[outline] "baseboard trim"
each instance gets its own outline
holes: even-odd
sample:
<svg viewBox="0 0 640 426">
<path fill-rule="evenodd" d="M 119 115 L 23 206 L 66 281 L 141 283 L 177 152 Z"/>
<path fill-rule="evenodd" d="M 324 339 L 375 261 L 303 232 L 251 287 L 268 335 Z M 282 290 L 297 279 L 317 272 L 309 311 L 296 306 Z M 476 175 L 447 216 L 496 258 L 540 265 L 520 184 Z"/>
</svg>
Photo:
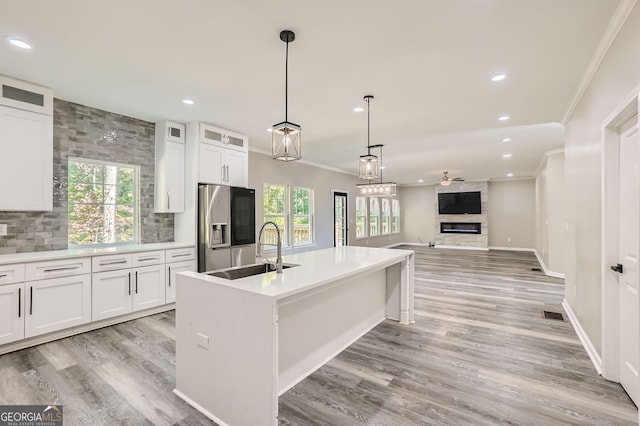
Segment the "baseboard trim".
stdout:
<svg viewBox="0 0 640 426">
<path fill-rule="evenodd" d="M 564 279 L 566 278 L 565 274 L 563 273 L 554 272 L 549 270 L 541 257 L 536 249 L 533 250 L 533 251 L 538 261 L 546 275 L 552 277 Z"/>
<path fill-rule="evenodd" d="M 571 308 L 566 299 L 563 299 L 562 305 L 576 333 L 595 368 L 598 374 L 602 376 L 602 361 L 597 351 L 584 330 Z"/>
<path fill-rule="evenodd" d="M 495 250 L 514 251 L 518 251 L 533 252 L 536 250 L 532 248 L 527 248 L 509 247 L 489 246 L 489 250 Z"/>
<path fill-rule="evenodd" d="M 177 388 L 173 390 L 174 394 L 186 402 L 198 411 L 208 418 L 221 426 L 228 426 L 228 424 L 224 422 L 214 415 L 207 410 L 203 407 L 181 392 Z"/>
<path fill-rule="evenodd" d="M 479 247 L 461 246 L 455 246 L 441 245 L 438 245 L 433 247 L 448 249 L 472 250 L 484 251 L 488 251 L 490 249 L 488 248 Z"/>
</svg>

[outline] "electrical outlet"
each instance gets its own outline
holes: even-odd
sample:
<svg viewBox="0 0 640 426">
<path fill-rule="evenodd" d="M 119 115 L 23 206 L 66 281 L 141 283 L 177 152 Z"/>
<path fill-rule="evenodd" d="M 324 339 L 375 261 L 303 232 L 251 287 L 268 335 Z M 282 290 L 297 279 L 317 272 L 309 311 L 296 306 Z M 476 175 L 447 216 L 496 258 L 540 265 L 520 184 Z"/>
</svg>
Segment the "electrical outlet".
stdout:
<svg viewBox="0 0 640 426">
<path fill-rule="evenodd" d="M 0 224 L 0 236 L 6 236 L 7 234 L 7 224 Z"/>
</svg>

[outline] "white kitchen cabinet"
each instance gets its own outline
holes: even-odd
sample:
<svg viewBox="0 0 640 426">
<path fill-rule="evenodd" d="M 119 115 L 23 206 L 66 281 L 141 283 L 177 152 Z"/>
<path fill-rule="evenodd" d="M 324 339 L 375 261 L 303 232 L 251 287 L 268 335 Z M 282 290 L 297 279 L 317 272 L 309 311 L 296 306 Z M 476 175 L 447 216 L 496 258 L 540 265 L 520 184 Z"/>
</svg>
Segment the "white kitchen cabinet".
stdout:
<svg viewBox="0 0 640 426">
<path fill-rule="evenodd" d="M 0 169 L 0 207 L 0 211 L 48 211 L 52 210 L 53 148 L 53 95 L 51 89 L 0 75 L 0 156 L 3 160 Z"/>
<path fill-rule="evenodd" d="M 155 124 L 155 183 L 154 212 L 159 213 L 175 213 L 184 211 L 185 171 L 185 125 L 169 121 L 162 121 Z"/>
<path fill-rule="evenodd" d="M 126 314 L 132 312 L 132 276 L 131 269 L 120 270 L 101 272 L 92 274 L 92 320 L 95 321 L 103 319 Z"/>
<path fill-rule="evenodd" d="M 25 287 L 23 283 L 0 285 L 0 345 L 18 340 L 23 339 L 25 330 L 24 327 L 24 303 L 25 299 L 24 297 Z"/>
<path fill-rule="evenodd" d="M 109 318 L 165 304 L 165 251 L 155 251 L 116 255 L 101 256 L 92 258 L 94 272 L 92 278 L 92 321 Z"/>
<path fill-rule="evenodd" d="M 25 282 L 26 295 L 25 337 L 31 337 L 91 322 L 91 274 L 84 274 L 65 277 Z"/>
<path fill-rule="evenodd" d="M 215 127 L 205 123 L 199 123 L 199 161 L 198 165 L 199 175 L 198 183 L 209 183 L 248 187 L 248 138 L 240 134 Z"/>
<path fill-rule="evenodd" d="M 134 274 L 134 288 L 132 302 L 132 311 L 136 311 L 153 307 L 165 304 L 165 266 L 162 264 L 137 268 L 133 270 Z"/>
<path fill-rule="evenodd" d="M 197 271 L 195 247 L 188 247 L 186 248 L 174 249 L 166 250 L 165 254 L 166 264 L 166 303 L 170 303 L 175 302 L 175 298 L 176 290 L 175 291 L 176 275 L 178 272 Z"/>
</svg>

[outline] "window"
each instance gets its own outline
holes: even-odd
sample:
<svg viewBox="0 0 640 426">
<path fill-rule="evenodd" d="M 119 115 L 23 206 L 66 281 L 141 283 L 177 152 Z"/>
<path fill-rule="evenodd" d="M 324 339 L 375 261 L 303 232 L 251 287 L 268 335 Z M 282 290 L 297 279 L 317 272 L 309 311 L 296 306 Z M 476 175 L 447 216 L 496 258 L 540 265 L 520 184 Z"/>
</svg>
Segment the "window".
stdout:
<svg viewBox="0 0 640 426">
<path fill-rule="evenodd" d="M 399 217 L 400 215 L 399 201 L 397 199 L 393 199 L 392 202 L 392 212 L 391 223 L 392 233 L 399 233 L 400 231 Z"/>
<path fill-rule="evenodd" d="M 271 221 L 275 222 L 281 230 L 282 246 L 291 246 L 309 244 L 313 243 L 313 221 L 314 215 L 313 190 L 309 188 L 296 187 L 292 188 L 286 185 L 280 185 L 264 184 L 263 191 L 263 210 L 264 222 Z M 263 232 L 263 243 L 275 244 L 277 240 L 275 229 L 267 227 Z"/>
<path fill-rule="evenodd" d="M 383 235 L 391 233 L 391 215 L 390 200 L 384 197 L 381 201 L 381 232 Z"/>
<path fill-rule="evenodd" d="M 68 245 L 100 245 L 138 242 L 138 186 L 139 166 L 73 158 L 69 158 L 68 163 Z"/>
<path fill-rule="evenodd" d="M 367 199 L 364 197 L 356 197 L 356 238 L 362 238 L 367 236 L 367 230 L 366 226 L 367 222 L 367 204 L 366 206 Z"/>
<path fill-rule="evenodd" d="M 379 206 L 379 202 L 377 198 L 369 198 L 369 236 L 375 236 L 379 235 L 380 229 L 379 222 L 380 210 Z"/>
</svg>

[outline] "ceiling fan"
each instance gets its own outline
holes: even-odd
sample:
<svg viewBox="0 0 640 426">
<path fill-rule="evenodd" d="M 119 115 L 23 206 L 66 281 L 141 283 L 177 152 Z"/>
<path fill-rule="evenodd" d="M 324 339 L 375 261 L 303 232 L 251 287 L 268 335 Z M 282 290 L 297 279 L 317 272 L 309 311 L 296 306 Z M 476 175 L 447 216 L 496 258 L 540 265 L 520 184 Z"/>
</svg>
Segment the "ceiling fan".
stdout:
<svg viewBox="0 0 640 426">
<path fill-rule="evenodd" d="M 448 175 L 448 171 L 443 171 L 443 175 L 440 184 L 443 186 L 447 186 L 451 184 L 451 182 L 455 182 L 464 181 L 464 179 L 457 177 L 449 177 Z"/>
</svg>

